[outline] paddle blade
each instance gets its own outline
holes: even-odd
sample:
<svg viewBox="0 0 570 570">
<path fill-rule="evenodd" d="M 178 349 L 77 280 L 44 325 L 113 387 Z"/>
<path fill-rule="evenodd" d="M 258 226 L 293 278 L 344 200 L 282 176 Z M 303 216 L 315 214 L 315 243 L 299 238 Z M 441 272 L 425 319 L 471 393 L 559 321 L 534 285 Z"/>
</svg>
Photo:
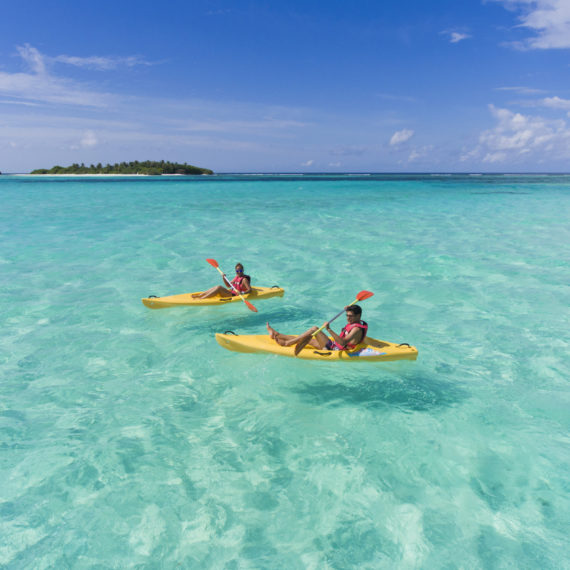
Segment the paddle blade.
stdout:
<svg viewBox="0 0 570 570">
<path fill-rule="evenodd" d="M 258 312 L 257 308 L 244 298 L 242 297 L 246 305 L 250 310 L 254 312 Z"/>
<path fill-rule="evenodd" d="M 219 268 L 219 266 L 218 262 L 214 259 L 209 259 L 209 258 L 205 260 L 211 265 L 216 268 Z"/>
<path fill-rule="evenodd" d="M 358 293 L 357 297 L 356 297 L 358 301 L 362 301 L 367 299 L 373 296 L 374 294 L 375 293 L 368 291 L 364 290 L 359 293 Z"/>
</svg>

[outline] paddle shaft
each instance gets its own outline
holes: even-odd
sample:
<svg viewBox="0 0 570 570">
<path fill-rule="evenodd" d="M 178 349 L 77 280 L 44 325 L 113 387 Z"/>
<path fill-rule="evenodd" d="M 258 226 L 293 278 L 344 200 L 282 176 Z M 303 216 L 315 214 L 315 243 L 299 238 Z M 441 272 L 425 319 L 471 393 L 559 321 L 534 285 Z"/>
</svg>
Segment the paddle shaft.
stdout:
<svg viewBox="0 0 570 570">
<path fill-rule="evenodd" d="M 216 267 L 216 268 L 220 273 L 222 276 L 222 277 L 226 284 L 228 284 L 234 292 L 236 292 L 238 295 L 242 296 L 240 292 L 238 291 L 219 267 Z"/>
<path fill-rule="evenodd" d="M 218 268 L 218 269 L 222 274 L 223 279 L 226 284 L 237 293 L 237 291 L 232 283 L 222 271 Z"/>
<path fill-rule="evenodd" d="M 345 309 L 341 311 L 329 321 L 321 326 L 317 331 L 316 331 L 311 335 L 314 337 L 326 327 L 327 323 L 329 324 L 335 320 L 342 315 L 345 311 Z M 354 304 L 359 300 L 358 296 L 350 305 Z"/>
<path fill-rule="evenodd" d="M 250 309 L 251 310 L 257 312 L 257 310 L 252 304 L 248 302 L 245 298 L 234 286 L 229 280 L 220 268 L 216 265 L 215 267 L 220 273 L 225 282 L 232 288 L 235 293 L 237 293 L 244 302 Z"/>
</svg>

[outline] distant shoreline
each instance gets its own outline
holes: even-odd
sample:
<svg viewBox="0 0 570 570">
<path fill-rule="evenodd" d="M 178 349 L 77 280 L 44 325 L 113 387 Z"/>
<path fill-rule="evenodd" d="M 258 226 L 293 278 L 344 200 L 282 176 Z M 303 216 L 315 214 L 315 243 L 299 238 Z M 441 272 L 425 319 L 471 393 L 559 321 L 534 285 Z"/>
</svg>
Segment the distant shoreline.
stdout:
<svg viewBox="0 0 570 570">
<path fill-rule="evenodd" d="M 188 178 L 230 176 L 253 176 L 261 177 L 266 176 L 299 177 L 320 176 L 324 177 L 339 176 L 432 176 L 436 177 L 467 176 L 471 177 L 488 176 L 519 176 L 523 177 L 542 176 L 570 176 L 570 172 L 217 172 L 213 174 L 159 174 L 155 175 L 149 174 L 99 173 L 71 174 L 40 174 L 9 172 L 2 172 L 0 177 L 18 176 L 39 178 L 52 177 L 66 178 L 119 177 L 135 177 L 139 178 L 152 177 L 167 177 Z"/>
<path fill-rule="evenodd" d="M 118 174 L 107 173 L 79 174 L 42 174 L 20 173 L 3 174 L 5 175 L 35 177 L 39 178 L 52 177 L 147 177 L 151 176 L 170 177 L 190 177 L 192 178 L 198 176 L 213 176 L 208 174 L 161 174 L 157 175 L 141 174 L 124 174 L 116 173 Z"/>
</svg>

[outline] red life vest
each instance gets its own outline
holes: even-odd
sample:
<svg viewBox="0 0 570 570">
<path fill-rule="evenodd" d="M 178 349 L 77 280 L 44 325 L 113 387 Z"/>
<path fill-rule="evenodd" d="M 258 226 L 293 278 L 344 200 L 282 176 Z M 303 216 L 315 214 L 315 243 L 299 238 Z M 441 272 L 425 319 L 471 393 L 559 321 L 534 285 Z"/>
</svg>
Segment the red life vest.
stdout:
<svg viewBox="0 0 570 570">
<path fill-rule="evenodd" d="M 249 282 L 249 276 L 245 275 L 240 275 L 242 276 L 236 276 L 231 282 L 234 288 L 240 293 L 245 292 L 246 290 L 245 284 L 243 284 L 244 279 L 247 279 Z M 232 290 L 232 294 L 235 295 L 239 294 Z"/>
<path fill-rule="evenodd" d="M 340 335 L 339 335 L 341 339 L 345 338 L 351 330 L 355 328 L 359 328 L 364 331 L 361 342 L 363 341 L 367 333 L 368 325 L 365 321 L 361 321 L 357 323 L 350 323 L 345 326 L 341 331 Z M 343 346 L 335 341 L 333 341 L 337 349 L 341 350 L 352 349 L 356 348 L 357 344 L 348 343 L 344 346 Z"/>
</svg>

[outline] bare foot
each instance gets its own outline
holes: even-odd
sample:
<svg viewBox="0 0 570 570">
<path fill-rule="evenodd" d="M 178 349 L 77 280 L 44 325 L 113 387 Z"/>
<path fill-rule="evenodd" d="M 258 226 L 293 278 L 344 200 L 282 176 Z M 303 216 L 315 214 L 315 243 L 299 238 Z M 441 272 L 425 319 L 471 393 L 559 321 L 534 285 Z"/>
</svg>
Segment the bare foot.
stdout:
<svg viewBox="0 0 570 570">
<path fill-rule="evenodd" d="M 267 329 L 269 333 L 270 338 L 275 339 L 276 339 L 278 335 L 277 331 L 270 326 L 268 322 L 266 324 Z"/>
</svg>

